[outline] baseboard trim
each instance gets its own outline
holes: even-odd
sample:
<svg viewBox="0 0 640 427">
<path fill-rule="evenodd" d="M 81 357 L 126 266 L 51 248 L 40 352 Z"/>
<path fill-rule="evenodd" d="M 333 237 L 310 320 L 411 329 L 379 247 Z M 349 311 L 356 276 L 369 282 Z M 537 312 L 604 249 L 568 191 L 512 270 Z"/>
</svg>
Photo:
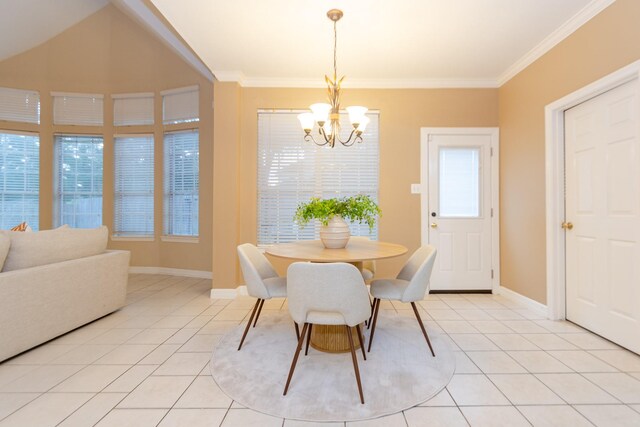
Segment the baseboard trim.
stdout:
<svg viewBox="0 0 640 427">
<path fill-rule="evenodd" d="M 129 273 L 138 274 L 160 274 L 174 276 L 180 276 L 196 278 L 207 279 L 212 279 L 212 272 L 208 271 L 195 270 L 159 267 L 133 266 L 129 266 Z"/>
<path fill-rule="evenodd" d="M 246 286 L 242 285 L 234 289 L 233 288 L 217 289 L 211 289 L 210 297 L 213 299 L 234 299 L 238 296 L 244 296 L 248 295 Z"/>
<path fill-rule="evenodd" d="M 488 290 L 436 290 L 430 289 L 428 294 L 491 294 L 493 290 L 486 289 Z"/>
<path fill-rule="evenodd" d="M 542 315 L 548 316 L 548 309 L 547 305 L 538 302 L 512 290 L 511 289 L 500 286 L 497 293 L 513 301 L 521 303 L 525 305 L 530 309 Z"/>
</svg>

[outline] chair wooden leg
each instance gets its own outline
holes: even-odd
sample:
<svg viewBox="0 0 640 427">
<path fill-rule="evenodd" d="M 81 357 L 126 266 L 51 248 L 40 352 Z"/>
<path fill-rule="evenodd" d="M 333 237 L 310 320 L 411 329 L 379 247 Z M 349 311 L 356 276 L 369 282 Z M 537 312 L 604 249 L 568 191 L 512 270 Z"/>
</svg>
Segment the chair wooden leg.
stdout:
<svg viewBox="0 0 640 427">
<path fill-rule="evenodd" d="M 373 315 L 371 332 L 370 335 L 369 341 L 368 352 L 370 352 L 374 335 L 377 322 L 378 315 L 380 306 L 380 299 L 377 299 Z"/>
<path fill-rule="evenodd" d="M 309 354 L 308 353 L 310 343 L 311 335 L 313 324 L 309 324 L 309 328 L 308 328 L 306 341 L 305 356 Z"/>
<path fill-rule="evenodd" d="M 255 304 L 252 313 L 245 329 L 238 348 L 238 352 L 240 350 L 246 337 L 246 336 L 251 325 L 257 310 L 258 306 L 262 300 L 258 299 Z"/>
<path fill-rule="evenodd" d="M 266 300 L 262 299 L 260 305 L 259 305 L 257 313 L 255 319 L 253 323 L 253 327 L 255 327 L 257 323 L 259 317 L 261 313 L 265 301 Z"/>
<path fill-rule="evenodd" d="M 300 333 L 298 324 L 295 321 L 294 323 L 296 335 L 296 339 L 299 340 L 300 338 Z"/>
<path fill-rule="evenodd" d="M 364 346 L 364 341 L 362 333 L 360 327 L 360 325 L 356 325 L 356 329 L 362 352 L 363 356 L 363 359 L 366 360 L 366 354 Z"/>
<path fill-rule="evenodd" d="M 369 325 L 371 318 L 370 318 L 366 320 L 365 319 L 364 325 L 367 326 Z M 373 309 L 373 300 L 372 302 L 371 296 L 369 296 L 370 304 L 372 311 Z"/>
<path fill-rule="evenodd" d="M 300 353 L 309 324 L 305 323 L 303 326 L 302 332 L 300 336 L 296 350 L 290 369 L 286 384 L 284 390 L 283 395 L 286 395 L 293 375 L 297 362 L 299 354 Z"/>
<path fill-rule="evenodd" d="M 354 344 L 351 332 L 351 328 L 349 326 L 345 326 L 347 335 L 349 340 L 350 347 L 354 369 L 358 387 L 360 399 L 362 404 L 364 404 L 363 392 L 361 383 L 360 376 Z"/>
<path fill-rule="evenodd" d="M 424 336 L 426 340 L 430 350 L 433 357 L 435 357 L 435 354 L 433 349 L 429 338 L 416 306 L 415 302 L 411 302 L 411 305 L 415 314 L 417 320 L 420 326 Z"/>
<path fill-rule="evenodd" d="M 375 310 L 377 303 L 378 305 L 379 299 L 374 298 L 372 305 L 372 308 L 371 315 L 368 322 L 368 329 L 372 328 L 371 327 L 372 320 Z"/>
</svg>

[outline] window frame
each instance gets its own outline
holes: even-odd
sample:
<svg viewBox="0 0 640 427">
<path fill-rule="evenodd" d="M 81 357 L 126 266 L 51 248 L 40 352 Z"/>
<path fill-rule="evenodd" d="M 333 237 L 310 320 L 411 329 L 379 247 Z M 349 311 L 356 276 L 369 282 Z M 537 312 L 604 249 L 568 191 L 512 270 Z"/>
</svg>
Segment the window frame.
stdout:
<svg viewBox="0 0 640 427">
<path fill-rule="evenodd" d="M 65 224 L 62 222 L 64 216 L 62 211 L 63 205 L 63 195 L 68 194 L 73 195 L 74 193 L 64 191 L 62 183 L 61 162 L 63 138 L 78 138 L 99 139 L 102 146 L 102 170 L 101 185 L 99 194 L 101 201 L 100 220 L 98 224 L 86 228 L 94 228 L 104 225 L 104 138 L 103 134 L 90 134 L 68 133 L 55 133 L 53 136 L 54 143 L 53 162 L 53 198 L 54 198 L 52 219 L 54 227 L 58 227 Z M 86 227 L 78 227 L 76 221 L 68 226 L 76 228 L 84 228 Z M 97 192 L 93 191 L 84 194 L 97 195 Z M 74 220 L 77 214 L 74 211 Z M 94 178 L 92 176 L 92 183 Z"/>
<path fill-rule="evenodd" d="M 154 133 L 146 132 L 148 133 L 128 134 L 118 134 L 114 135 L 113 140 L 114 147 L 113 156 L 114 175 L 113 176 L 113 227 L 111 236 L 112 240 L 135 241 L 151 241 L 155 240 L 156 227 L 155 226 L 155 137 Z M 119 140 L 132 139 L 141 138 L 150 139 L 150 157 L 150 169 L 151 175 L 146 177 L 146 181 L 150 182 L 150 188 L 146 191 L 119 191 L 119 175 L 118 168 L 121 163 L 118 159 L 119 147 Z M 128 196 L 150 196 L 151 200 L 151 231 L 147 234 L 134 231 L 124 231 L 118 229 L 118 222 L 119 218 L 118 213 L 119 201 Z M 126 143 L 121 140 L 120 144 Z M 144 166 L 149 166 L 146 162 Z M 146 215 L 150 214 L 147 211 Z"/>
<path fill-rule="evenodd" d="M 0 87 L 0 99 L 4 99 L 0 106 L 0 121 L 14 122 L 24 124 L 39 125 L 41 117 L 41 102 L 39 90 L 29 90 L 5 87 Z"/>
<path fill-rule="evenodd" d="M 116 128 L 126 128 L 132 126 L 143 126 L 154 127 L 155 123 L 155 94 L 152 92 L 144 92 L 140 93 L 131 93 L 115 94 L 111 95 L 113 107 L 113 126 Z"/>
<path fill-rule="evenodd" d="M 59 92 L 51 92 L 53 108 L 53 124 L 56 126 L 76 126 L 99 127 L 104 126 L 105 98 L 104 94 L 75 93 Z"/>
<path fill-rule="evenodd" d="M 295 116 L 305 110 L 285 109 L 258 109 L 257 114 L 257 152 L 256 193 L 257 197 L 256 228 L 257 244 L 258 248 L 264 248 L 277 244 L 303 239 L 319 239 L 319 227 L 318 221 L 312 221 L 300 231 L 292 235 L 265 240 L 263 228 L 265 223 L 263 215 L 263 195 L 269 192 L 261 182 L 263 173 L 261 169 L 265 160 L 262 155 L 267 149 L 262 146 L 260 120 L 260 114 L 286 114 L 291 116 L 290 132 L 295 132 L 295 138 L 299 145 L 299 154 L 322 153 L 314 156 L 313 160 L 314 178 L 313 183 L 307 188 L 275 190 L 274 194 L 288 192 L 292 194 L 301 194 L 300 198 L 293 196 L 289 206 L 308 201 L 308 197 L 341 197 L 359 194 L 366 194 L 372 197 L 378 203 L 380 187 L 380 170 L 379 166 L 380 154 L 380 110 L 369 110 L 367 115 L 373 120 L 363 136 L 364 140 L 361 144 L 374 143 L 376 147 L 375 152 L 370 152 L 366 154 L 373 157 L 375 174 L 372 184 L 375 189 L 361 190 L 357 189 L 350 191 L 345 187 L 337 189 L 327 188 L 328 184 L 322 182 L 322 171 L 324 167 L 325 157 L 334 156 L 342 150 L 357 150 L 359 145 L 347 147 L 337 144 L 333 149 L 326 146 L 319 146 L 303 140 L 304 135 Z M 368 227 L 355 224 L 356 229 L 350 227 L 354 236 L 360 235 L 369 237 L 376 241 L 379 237 L 378 223 L 376 222 L 373 232 L 368 233 Z M 341 134 L 343 138 L 349 134 L 350 129 L 345 125 L 349 124 L 346 111 L 340 111 L 341 121 L 344 125 Z M 293 210 L 290 216 L 285 217 L 293 223 Z M 328 155 L 320 150 L 331 150 Z M 288 204 L 276 202 L 275 206 Z M 316 128 L 313 136 L 318 138 Z M 283 228 L 277 225 L 277 231 Z M 365 227 L 367 232 L 362 232 Z"/>
<path fill-rule="evenodd" d="M 199 242 L 200 230 L 200 161 L 199 153 L 200 149 L 200 128 L 186 128 L 188 129 L 166 130 L 163 133 L 163 187 L 162 206 L 163 220 L 161 241 L 167 242 L 190 243 L 195 243 Z M 172 212 L 173 205 L 171 199 L 177 195 L 171 182 L 171 172 L 172 166 L 176 163 L 171 161 L 171 154 L 167 135 L 183 134 L 192 133 L 196 134 L 196 139 L 197 159 L 196 164 L 197 170 L 195 175 L 197 179 L 196 189 L 182 195 L 191 195 L 195 197 L 197 201 L 197 205 L 196 209 L 191 211 L 192 218 L 195 215 L 194 221 L 196 229 L 196 234 L 176 234 L 173 230 L 172 221 L 176 214 Z"/>
<path fill-rule="evenodd" d="M 37 201 L 37 205 L 35 217 L 36 221 L 33 221 L 24 214 L 25 211 L 23 206 L 20 222 L 5 224 L 1 227 L 4 229 L 8 229 L 19 224 L 19 223 L 25 220 L 34 231 L 38 231 L 40 227 L 40 147 L 41 141 L 40 134 L 37 132 L 17 131 L 5 129 L 0 129 L 0 134 L 7 135 L 15 135 L 29 137 L 35 137 L 36 139 L 37 150 L 34 151 L 37 153 L 37 170 L 36 189 L 29 192 L 28 193 L 26 188 L 23 192 L 14 192 L 13 195 L 31 196 L 35 196 Z M 0 201 L 7 194 L 3 190 L 6 186 L 6 180 L 3 180 L 0 184 Z M 25 170 L 23 174 L 26 187 L 27 175 Z M 0 179 L 6 176 L 2 173 L 0 173 Z M 0 152 L 0 158 L 2 158 L 3 152 Z M 0 214 L 4 213 L 0 210 Z"/>
</svg>

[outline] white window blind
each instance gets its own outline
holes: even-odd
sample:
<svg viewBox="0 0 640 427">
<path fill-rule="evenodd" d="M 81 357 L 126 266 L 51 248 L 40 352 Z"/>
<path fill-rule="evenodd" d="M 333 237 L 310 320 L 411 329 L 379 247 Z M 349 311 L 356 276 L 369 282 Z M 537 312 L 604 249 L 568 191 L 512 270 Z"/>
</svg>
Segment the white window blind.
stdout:
<svg viewBox="0 0 640 427">
<path fill-rule="evenodd" d="M 103 158 L 103 138 L 98 136 L 62 135 L 55 135 L 54 191 L 55 196 L 54 217 L 54 225 L 59 226 L 65 224 L 77 228 L 93 228 L 102 225 Z"/>
<path fill-rule="evenodd" d="M 103 118 L 104 104 L 103 95 L 94 94 L 61 93 L 55 92 L 52 93 L 53 99 L 53 116 L 54 124 L 59 125 L 72 125 L 103 126 Z"/>
<path fill-rule="evenodd" d="M 199 132 L 195 130 L 176 132 L 166 132 L 164 138 L 164 234 L 179 236 L 198 236 L 199 182 Z"/>
<path fill-rule="evenodd" d="M 169 90 L 161 92 L 163 99 L 163 124 L 169 124 L 196 122 L 199 120 L 199 89 L 197 85 L 183 88 Z"/>
<path fill-rule="evenodd" d="M 24 90 L 0 87 L 0 120 L 40 124 L 40 100 L 39 93 L 35 91 Z"/>
<path fill-rule="evenodd" d="M 297 112 L 276 112 L 258 112 L 258 245 L 266 245 L 298 240 L 319 238 L 319 225 L 315 220 L 302 229 L 292 221 L 297 206 L 313 197 L 327 198 L 349 196 L 360 194 L 370 195 L 376 203 L 378 199 L 379 160 L 378 113 L 369 113 L 370 122 L 363 136 L 364 142 L 346 148 L 337 142 L 335 148 L 321 147 L 303 140 L 303 132 L 296 117 Z M 377 224 L 370 234 L 367 224 L 350 223 L 351 235 L 365 235 L 377 240 Z M 341 122 L 345 124 L 342 139 L 348 138 L 348 119 L 346 114 L 341 114 Z"/>
<path fill-rule="evenodd" d="M 154 232 L 154 142 L 153 135 L 124 135 L 115 137 L 115 189 L 114 212 L 114 231 L 117 236 L 153 236 Z"/>
<path fill-rule="evenodd" d="M 114 103 L 114 126 L 143 125 L 150 125 L 154 124 L 154 93 L 139 93 L 137 94 L 121 94 L 112 96 Z"/>
<path fill-rule="evenodd" d="M 39 227 L 39 136 L 32 134 L 9 133 L 5 131 L 0 131 L 0 229 L 9 229 L 25 221 L 36 231 Z"/>
</svg>

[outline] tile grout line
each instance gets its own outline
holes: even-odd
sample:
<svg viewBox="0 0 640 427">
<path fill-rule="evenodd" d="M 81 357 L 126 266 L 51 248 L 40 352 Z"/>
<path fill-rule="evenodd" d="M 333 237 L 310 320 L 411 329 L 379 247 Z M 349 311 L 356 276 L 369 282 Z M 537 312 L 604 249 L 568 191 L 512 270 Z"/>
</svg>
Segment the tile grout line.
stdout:
<svg viewBox="0 0 640 427">
<path fill-rule="evenodd" d="M 229 303 L 220 306 L 223 307 L 201 326 L 192 328 L 187 328 L 187 325 L 199 317 L 206 311 L 215 306 L 213 301 L 208 305 L 203 305 L 203 309 L 199 309 L 200 302 L 194 303 L 194 309 L 186 309 L 186 311 L 192 310 L 194 311 L 199 310 L 197 314 L 177 314 L 175 313 L 197 300 L 201 300 L 203 291 L 199 290 L 206 281 L 205 279 L 196 281 L 185 287 L 179 285 L 184 283 L 191 278 L 182 278 L 161 289 L 154 290 L 154 293 L 127 304 L 127 307 L 132 306 L 133 313 L 130 318 L 114 324 L 92 339 L 94 339 L 112 330 L 125 329 L 140 329 L 142 330 L 123 343 L 114 344 L 116 347 L 107 354 L 121 346 L 126 345 L 150 345 L 155 347 L 150 352 L 136 363 L 114 364 L 101 365 L 96 363 L 72 365 L 70 366 L 80 366 L 80 369 L 54 385 L 45 392 L 33 392 L 38 395 L 33 399 L 6 415 L 5 418 L 27 406 L 35 400 L 46 394 L 67 393 L 62 391 L 58 392 L 51 390 L 83 370 L 89 366 L 113 366 L 130 365 L 128 369 L 110 382 L 97 393 L 91 392 L 93 396 L 79 407 L 64 418 L 61 422 L 62 423 L 90 402 L 94 400 L 99 394 L 107 394 L 112 392 L 103 392 L 109 385 L 116 381 L 135 366 L 150 366 L 150 365 L 138 363 L 151 353 L 156 350 L 181 331 L 185 329 L 194 329 L 196 331 L 182 343 L 176 343 L 177 348 L 164 362 L 159 364 L 146 378 L 151 376 L 162 377 L 162 375 L 154 375 L 160 366 L 162 366 L 169 358 L 178 353 L 204 353 L 202 352 L 180 352 L 194 337 L 205 335 L 199 333 L 209 324 L 216 321 L 217 317 L 229 306 Z M 494 307 L 486 309 L 474 304 L 478 299 L 463 296 L 460 298 L 446 298 L 446 299 L 434 298 L 433 301 L 440 301 L 451 308 L 449 309 L 461 318 L 451 320 L 465 322 L 473 327 L 473 321 L 465 318 L 458 312 L 461 310 L 475 310 L 486 313 L 491 319 L 489 320 L 497 322 L 513 332 L 508 334 L 516 335 L 531 343 L 533 346 L 538 347 L 535 343 L 523 336 L 524 333 L 518 332 L 507 324 L 510 322 L 532 322 L 546 330 L 546 332 L 533 332 L 528 334 L 548 334 L 572 344 L 563 338 L 558 336 L 558 332 L 554 332 L 539 324 L 533 319 L 528 319 L 526 315 L 517 312 L 518 308 L 505 306 L 504 310 L 509 310 L 522 317 L 518 320 L 502 319 L 498 319 L 486 311 L 489 310 L 498 310 Z M 118 328 L 117 326 L 132 319 L 146 315 L 149 316 L 156 315 L 161 318 L 165 318 L 173 316 L 180 316 L 191 317 L 188 323 L 178 328 L 152 328 L 150 327 L 163 320 L 161 319 L 146 328 Z M 477 351 L 475 350 L 464 350 L 458 346 L 451 336 L 461 334 L 449 333 L 442 327 L 440 322 L 446 322 L 446 319 L 436 320 L 429 315 L 430 311 L 421 304 L 421 312 L 426 312 L 429 316 L 428 320 L 437 326 L 452 344 L 459 348 L 461 353 L 470 360 L 471 364 L 477 368 L 479 372 L 474 374 L 464 374 L 467 375 L 484 375 L 500 394 L 505 398 L 509 405 L 498 405 L 506 407 L 510 406 L 515 407 L 517 412 L 529 422 L 517 406 L 548 406 L 550 405 L 514 405 L 512 401 L 496 386 L 489 376 L 492 374 L 485 373 L 469 356 L 469 352 Z M 494 351 L 504 354 L 517 365 L 522 367 L 525 372 L 511 375 L 531 375 L 539 381 L 552 393 L 556 395 L 546 384 L 538 379 L 537 375 L 532 372 L 527 368 L 521 365 L 509 352 L 512 351 L 529 351 L 542 352 L 558 362 L 564 364 L 561 359 L 549 353 L 555 349 L 523 350 L 507 350 L 498 345 L 489 337 L 498 333 L 477 331 L 479 332 L 470 332 L 467 334 L 482 336 L 494 345 L 498 349 L 494 350 L 476 350 L 479 352 L 486 351 Z M 147 331 L 156 329 L 176 329 L 175 333 L 158 344 L 132 344 L 128 341 L 133 339 L 137 336 Z M 206 367 L 206 364 L 201 371 L 193 377 L 191 381 L 173 403 L 166 411 L 158 423 L 162 422 L 171 410 L 178 409 L 175 406 L 200 375 Z M 586 372 L 576 372 L 573 368 L 567 367 L 571 374 L 578 374 L 583 378 L 593 384 L 600 390 L 611 396 L 617 401 L 619 400 L 610 393 L 602 388 L 585 376 Z M 107 411 L 100 420 L 107 416 L 125 399 L 132 393 L 137 390 L 144 380 L 128 392 L 123 392 L 124 396 L 114 406 L 111 410 Z M 165 276 L 156 281 L 151 281 L 143 287 L 137 288 L 133 293 L 143 290 L 168 280 L 172 280 L 172 276 Z M 448 304 L 447 299 L 450 302 L 454 301 L 463 300 L 468 302 L 476 308 L 467 307 L 455 308 Z M 458 410 L 462 415 L 466 422 L 469 423 L 461 409 L 462 408 L 454 398 L 446 387 L 444 388 Z M 635 413 L 639 412 L 629 405 L 621 402 L 605 404 L 609 406 L 625 406 Z M 566 404 L 566 402 L 562 397 L 558 396 L 560 401 L 565 402 L 564 404 L 558 403 L 551 406 L 568 406 L 582 415 L 572 404 Z M 69 351 L 53 359 L 54 360 L 59 358 L 76 348 L 82 346 L 89 345 L 90 340 L 73 346 Z M 630 371 L 619 370 L 615 367 L 611 367 L 616 371 L 612 373 L 621 373 L 632 379 L 636 380 L 638 379 L 630 375 Z M 233 400 L 225 412 L 220 424 L 223 425 L 233 406 Z M 241 307 L 236 310 L 247 310 L 242 320 L 238 321 L 234 320 L 228 321 L 242 324 L 246 319 L 250 310 Z M 169 299 L 182 294 L 182 297 L 178 297 L 178 304 L 162 304 Z M 391 305 L 390 309 L 399 315 L 407 311 L 393 305 Z M 286 299 L 279 306 L 272 309 L 278 311 L 286 310 Z M 47 366 L 51 366 L 49 362 L 38 364 L 24 364 L 23 366 L 32 366 L 36 367 Z M 9 384 L 29 374 L 32 371 L 28 371 L 12 380 Z M 578 350 L 558 350 L 561 351 L 577 351 L 589 353 L 588 349 L 581 348 Z M 406 424 L 409 424 L 405 411 L 401 411 Z M 608 362 L 594 355 L 606 365 L 611 366 Z M 492 301 L 498 304 L 500 303 L 492 298 L 487 298 L 487 301 Z M 282 426 L 286 426 L 286 419 L 282 418 Z M 600 404 L 588 404 L 584 406 L 599 405 Z M 12 392 L 15 393 L 32 393 L 30 392 Z M 451 305 L 459 306 L 459 304 L 455 303 Z M 346 427 L 347 424 L 343 422 L 342 425 Z M 221 335 L 219 334 L 205 334 L 208 335 Z M 477 406 L 482 407 L 488 405 L 478 405 Z M 21 366 L 18 364 L 12 364 L 10 365 Z M 582 333 L 584 332 L 578 331 L 574 333 Z M 472 407 L 476 405 L 464 405 Z M 251 411 L 248 407 L 246 410 Z"/>
</svg>

